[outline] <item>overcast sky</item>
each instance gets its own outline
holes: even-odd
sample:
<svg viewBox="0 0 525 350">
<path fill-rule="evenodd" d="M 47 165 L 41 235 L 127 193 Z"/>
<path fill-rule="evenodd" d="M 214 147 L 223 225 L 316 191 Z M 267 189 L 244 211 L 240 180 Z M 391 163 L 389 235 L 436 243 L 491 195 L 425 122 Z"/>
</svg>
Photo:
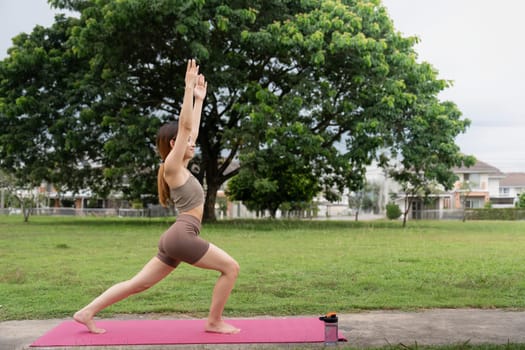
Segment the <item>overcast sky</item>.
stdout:
<svg viewBox="0 0 525 350">
<path fill-rule="evenodd" d="M 465 117 L 471 120 L 472 124 L 467 133 L 459 136 L 457 142 L 464 153 L 471 154 L 505 172 L 518 171 L 525 172 L 525 110 L 522 106 L 525 102 L 525 44 L 525 22 L 521 18 L 525 12 L 525 0 L 383 0 L 383 4 L 387 7 L 396 29 L 406 35 L 414 35 L 420 38 L 420 43 L 415 47 L 420 59 L 431 63 L 440 73 L 440 78 L 454 81 L 454 85 L 439 95 L 441 99 L 455 101 Z M 54 13 L 45 0 L 0 0 L 0 59 L 5 58 L 7 49 L 11 46 L 11 38 L 22 32 L 30 33 L 36 24 L 47 26 L 52 25 Z"/>
<path fill-rule="evenodd" d="M 415 47 L 420 59 L 431 63 L 440 72 L 440 78 L 454 81 L 454 85 L 439 96 L 443 99 L 450 100 L 457 104 L 465 117 L 473 121 L 467 133 L 459 136 L 457 142 L 464 153 L 471 154 L 505 172 L 516 171 L 525 172 L 525 97 L 525 41 L 522 37 L 525 33 L 525 23 L 522 18 L 525 11 L 525 0 L 383 0 L 383 4 L 387 7 L 396 29 L 406 35 L 414 35 L 420 38 L 420 43 Z"/>
</svg>

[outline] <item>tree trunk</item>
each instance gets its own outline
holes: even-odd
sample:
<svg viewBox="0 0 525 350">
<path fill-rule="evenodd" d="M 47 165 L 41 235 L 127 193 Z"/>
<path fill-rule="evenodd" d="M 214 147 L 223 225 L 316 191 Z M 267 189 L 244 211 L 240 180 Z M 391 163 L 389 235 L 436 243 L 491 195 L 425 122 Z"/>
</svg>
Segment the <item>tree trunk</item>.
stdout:
<svg viewBox="0 0 525 350">
<path fill-rule="evenodd" d="M 203 222 L 214 222 L 217 220 L 215 212 L 215 208 L 217 192 L 221 186 L 213 183 L 208 183 L 206 195 L 205 202 L 203 217 Z"/>
<path fill-rule="evenodd" d="M 463 213 L 462 222 L 466 222 L 466 205 L 468 198 L 468 194 L 464 196 L 463 205 Z"/>
<path fill-rule="evenodd" d="M 215 212 L 215 208 L 217 193 L 223 184 L 239 172 L 239 166 L 232 170 L 230 166 L 237 152 L 236 145 L 228 157 L 223 158 L 218 147 L 214 144 L 209 143 L 216 137 L 216 131 L 205 129 L 200 132 L 201 135 L 210 135 L 209 138 L 203 137 L 200 143 L 203 154 L 198 178 L 204 183 L 205 180 L 207 186 L 205 203 L 203 217 L 203 221 L 208 222 L 213 222 L 217 220 Z"/>
<path fill-rule="evenodd" d="M 405 200 L 406 207 L 403 216 L 403 222 L 402 227 L 406 227 L 407 215 L 409 214 L 410 208 L 411 208 L 412 200 L 408 198 L 408 195 Z"/>
<path fill-rule="evenodd" d="M 24 204 L 23 206 L 22 204 L 22 210 L 24 218 L 24 222 L 28 222 L 29 221 L 29 217 L 31 212 L 31 206 L 28 206 Z"/>
</svg>

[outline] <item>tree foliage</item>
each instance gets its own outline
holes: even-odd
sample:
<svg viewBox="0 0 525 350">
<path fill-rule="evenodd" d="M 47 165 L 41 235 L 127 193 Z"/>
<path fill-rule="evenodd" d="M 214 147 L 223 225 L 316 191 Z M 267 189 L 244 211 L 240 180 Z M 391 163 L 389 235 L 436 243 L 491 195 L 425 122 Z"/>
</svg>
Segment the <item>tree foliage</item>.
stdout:
<svg viewBox="0 0 525 350">
<path fill-rule="evenodd" d="M 444 168 L 455 162 L 440 156 L 460 157 L 453 138 L 469 126 L 452 103 L 437 103 L 437 94 L 448 86 L 428 63 L 419 63 L 413 47 L 418 39 L 403 36 L 395 30 L 386 10 L 378 0 L 319 1 L 264 0 L 240 1 L 206 0 L 48 0 L 51 5 L 77 12 L 78 18 L 58 16 L 50 28 L 36 27 L 31 34 L 22 34 L 15 38 L 8 57 L 0 63 L 0 167 L 17 175 L 19 181 L 36 183 L 46 180 L 71 191 L 89 187 L 102 196 L 112 190 L 121 191 L 132 200 L 155 194 L 155 178 L 158 160 L 154 150 L 154 136 L 160 124 L 178 115 L 183 92 L 183 73 L 186 59 L 196 57 L 209 82 L 207 99 L 199 135 L 196 175 L 207 189 L 205 219 L 213 219 L 216 192 L 223 183 L 239 174 L 230 188 L 233 197 L 244 200 L 254 207 L 275 210 L 280 203 L 309 200 L 322 189 L 332 199 L 346 187 L 356 191 L 364 185 L 365 167 L 375 160 L 385 167 L 389 164 L 385 157 L 377 158 L 381 151 L 388 150 L 388 158 L 404 157 L 406 170 L 418 165 L 423 173 L 440 181 L 449 181 Z M 443 151 L 432 158 L 434 162 L 417 163 L 415 152 L 423 154 L 437 146 Z M 430 133 L 439 130 L 443 137 Z"/>
<path fill-rule="evenodd" d="M 366 182 L 362 189 L 351 193 L 349 196 L 349 208 L 351 208 L 356 221 L 358 221 L 360 211 L 362 210 L 366 212 L 372 212 L 376 214 L 380 212 L 380 200 L 381 184 L 374 182 Z"/>
<path fill-rule="evenodd" d="M 381 158 L 389 176 L 400 184 L 405 195 L 405 207 L 403 225 L 406 225 L 406 219 L 414 199 L 427 197 L 439 187 L 448 190 L 452 188 L 458 177 L 453 172 L 454 167 L 465 166 L 469 167 L 475 163 L 475 158 L 461 153 L 454 140 L 457 135 L 466 131 L 470 121 L 461 119 L 461 114 L 454 104 L 450 102 L 439 102 L 435 96 L 425 99 L 420 99 L 423 103 L 416 103 L 408 118 L 403 121 L 403 131 L 387 151 L 390 153 L 388 157 L 383 154 Z"/>
<path fill-rule="evenodd" d="M 518 197 L 518 201 L 516 203 L 516 207 L 519 208 L 525 208 L 525 193 L 521 193 Z"/>
<path fill-rule="evenodd" d="M 303 124 L 297 122 L 287 127 L 268 127 L 265 132 L 265 147 L 261 149 L 244 149 L 241 153 L 241 161 L 243 165 L 238 175 L 228 183 L 228 196 L 243 201 L 249 209 L 260 211 L 268 210 L 273 218 L 277 210 L 283 203 L 309 203 L 320 190 L 319 176 L 322 174 L 319 168 L 315 166 L 315 161 L 321 148 L 321 139 L 312 135 Z"/>
</svg>

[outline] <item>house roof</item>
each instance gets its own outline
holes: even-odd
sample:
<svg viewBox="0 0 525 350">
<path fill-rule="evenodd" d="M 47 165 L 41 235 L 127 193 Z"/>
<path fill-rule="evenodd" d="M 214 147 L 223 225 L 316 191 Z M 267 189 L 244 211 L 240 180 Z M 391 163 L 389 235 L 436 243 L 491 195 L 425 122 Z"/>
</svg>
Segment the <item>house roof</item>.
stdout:
<svg viewBox="0 0 525 350">
<path fill-rule="evenodd" d="M 505 177 L 504 178 L 500 180 L 500 187 L 525 187 L 525 172 L 517 172 L 513 173 L 507 173 Z"/>
<path fill-rule="evenodd" d="M 499 170 L 499 169 L 484 162 L 477 160 L 475 164 L 473 166 L 469 167 L 461 166 L 463 167 L 457 167 L 453 169 L 454 173 L 480 173 L 487 174 L 495 176 L 504 176 L 506 175 Z"/>
</svg>

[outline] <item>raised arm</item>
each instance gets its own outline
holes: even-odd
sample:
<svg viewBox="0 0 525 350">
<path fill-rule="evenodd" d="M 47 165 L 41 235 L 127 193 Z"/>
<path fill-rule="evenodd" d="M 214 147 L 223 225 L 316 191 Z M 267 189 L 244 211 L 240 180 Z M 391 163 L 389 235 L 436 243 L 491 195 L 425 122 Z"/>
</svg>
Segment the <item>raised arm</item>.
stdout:
<svg viewBox="0 0 525 350">
<path fill-rule="evenodd" d="M 203 102 L 205 98 L 207 90 L 207 82 L 202 74 L 200 74 L 197 79 L 196 84 L 194 88 L 194 98 L 195 98 L 194 102 L 193 111 L 193 122 L 194 124 L 192 134 L 192 139 L 195 143 L 198 136 L 201 118 L 202 112 Z"/>
<path fill-rule="evenodd" d="M 164 170 L 165 179 L 171 188 L 184 182 L 187 175 L 179 170 L 186 167 L 189 160 L 185 158 L 185 153 L 195 128 L 194 115 L 194 93 L 195 87 L 199 78 L 198 68 L 194 59 L 188 61 L 185 79 L 185 90 L 178 125 L 178 131 L 176 139 L 172 143 L 172 149 L 165 161 Z"/>
<path fill-rule="evenodd" d="M 194 99 L 195 88 L 199 79 L 199 75 L 198 72 L 199 68 L 196 64 L 195 60 L 191 58 L 188 62 L 186 74 L 185 79 L 185 90 L 181 112 L 179 119 L 179 130 L 178 135 L 181 135 L 181 131 L 186 132 L 192 133 L 194 129 Z M 177 140 L 179 139 L 177 136 Z"/>
</svg>

